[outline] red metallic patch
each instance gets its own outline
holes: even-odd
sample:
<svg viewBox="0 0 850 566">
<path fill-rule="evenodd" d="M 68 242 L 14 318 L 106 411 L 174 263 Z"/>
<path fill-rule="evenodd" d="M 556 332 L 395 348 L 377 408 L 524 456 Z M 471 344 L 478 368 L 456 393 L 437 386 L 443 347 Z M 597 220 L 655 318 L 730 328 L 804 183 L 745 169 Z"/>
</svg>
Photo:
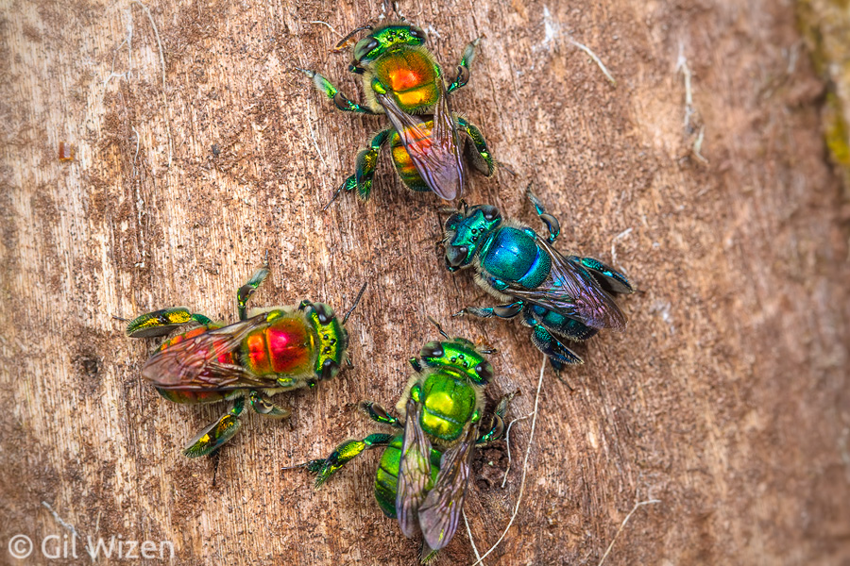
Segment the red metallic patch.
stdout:
<svg viewBox="0 0 850 566">
<path fill-rule="evenodd" d="M 163 343 L 160 348 L 160 351 L 164 351 L 169 347 L 179 343 L 186 339 L 195 337 L 208 331 L 207 327 L 198 327 L 178 335 Z"/>
<path fill-rule="evenodd" d="M 272 368 L 275 373 L 289 373 L 310 361 L 309 339 L 305 325 L 299 320 L 286 319 L 275 323 L 265 331 L 272 362 Z"/>
<path fill-rule="evenodd" d="M 208 403 L 220 401 L 224 398 L 224 394 L 214 391 L 196 391 L 174 390 L 169 390 L 157 388 L 162 397 L 176 403 L 193 404 Z"/>
<path fill-rule="evenodd" d="M 248 352 L 250 366 L 254 373 L 261 375 L 271 372 L 268 353 L 263 331 L 248 336 L 245 342 Z"/>
</svg>

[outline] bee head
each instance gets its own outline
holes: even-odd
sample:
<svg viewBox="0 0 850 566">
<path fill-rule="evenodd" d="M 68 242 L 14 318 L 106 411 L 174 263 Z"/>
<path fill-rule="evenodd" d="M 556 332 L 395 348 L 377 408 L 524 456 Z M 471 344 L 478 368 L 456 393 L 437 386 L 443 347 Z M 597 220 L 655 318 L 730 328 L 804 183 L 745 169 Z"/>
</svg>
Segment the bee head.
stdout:
<svg viewBox="0 0 850 566">
<path fill-rule="evenodd" d="M 444 229 L 445 257 L 447 269 L 452 272 L 466 267 L 471 263 L 473 258 L 485 241 L 485 236 L 494 230 L 500 224 L 502 219 L 499 210 L 491 205 L 479 205 L 454 213 L 447 219 Z"/>
<path fill-rule="evenodd" d="M 315 370 L 320 380 L 332 379 L 338 374 L 347 355 L 348 339 L 348 333 L 329 305 L 322 303 L 308 303 L 305 309 L 307 318 L 311 321 L 318 337 L 317 347 L 318 353 Z"/>
<path fill-rule="evenodd" d="M 370 34 L 356 43 L 353 49 L 353 66 L 359 67 L 361 64 L 368 63 L 375 60 L 388 50 L 397 45 L 405 45 L 416 46 L 424 44 L 427 38 L 423 30 L 413 25 L 401 22 L 387 25 L 372 30 Z"/>
<path fill-rule="evenodd" d="M 485 385 L 491 381 L 494 374 L 492 365 L 482 353 L 478 351 L 473 343 L 461 337 L 457 337 L 444 341 L 430 341 L 425 344 L 420 351 L 420 358 L 425 365 L 432 367 L 452 368 L 464 375 L 476 384 Z"/>
</svg>

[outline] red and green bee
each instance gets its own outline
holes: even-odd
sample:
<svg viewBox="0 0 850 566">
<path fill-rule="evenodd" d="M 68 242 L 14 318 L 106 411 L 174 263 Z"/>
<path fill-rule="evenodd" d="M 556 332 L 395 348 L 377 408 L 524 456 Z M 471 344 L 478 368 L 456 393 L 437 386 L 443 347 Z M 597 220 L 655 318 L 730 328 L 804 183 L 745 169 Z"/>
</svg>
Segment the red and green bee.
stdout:
<svg viewBox="0 0 850 566">
<path fill-rule="evenodd" d="M 346 179 L 334 194 L 334 200 L 343 189 L 350 191 L 356 188 L 360 197 L 365 200 L 369 198 L 380 151 L 389 143 L 396 168 L 403 182 L 413 191 L 432 191 L 443 199 L 452 200 L 462 196 L 466 166 L 461 150 L 465 148 L 466 156 L 474 167 L 488 177 L 494 174 L 495 164 L 484 138 L 478 128 L 452 111 L 448 94 L 468 84 L 470 76 L 469 67 L 474 57 L 477 39 L 467 45 L 454 77 L 445 77 L 442 68 L 424 46 L 426 35 L 422 29 L 403 22 L 356 29 L 337 45 L 337 50 L 343 49 L 354 35 L 365 28 L 371 32 L 354 45 L 350 71 L 362 76 L 366 104 L 354 103 L 323 76 L 313 71 L 302 69 L 313 81 L 317 89 L 331 99 L 337 108 L 344 111 L 365 114 L 386 114 L 392 125 L 374 135 L 369 146 L 358 154 L 355 173 Z"/>
<path fill-rule="evenodd" d="M 283 306 L 247 311 L 247 302 L 270 272 L 265 266 L 255 272 L 249 281 L 236 292 L 240 322 L 228 325 L 218 324 L 202 314 L 193 313 L 185 307 L 170 308 L 144 314 L 129 322 L 126 332 L 129 337 L 144 338 L 163 336 L 184 325 L 193 324 L 197 326 L 167 340 L 159 346 L 142 368 L 142 375 L 149 380 L 163 397 L 173 402 L 194 404 L 233 400 L 233 408 L 198 434 L 183 451 L 187 457 L 209 455 L 235 435 L 241 426 L 240 417 L 246 397 L 257 414 L 275 418 L 287 418 L 291 412 L 270 402 L 269 396 L 303 387 L 314 387 L 319 381 L 333 378 L 347 359 L 348 335 L 344 326 L 354 307 L 339 321 L 329 305 L 304 300 L 298 306 Z M 353 306 L 363 294 L 364 286 Z"/>
</svg>

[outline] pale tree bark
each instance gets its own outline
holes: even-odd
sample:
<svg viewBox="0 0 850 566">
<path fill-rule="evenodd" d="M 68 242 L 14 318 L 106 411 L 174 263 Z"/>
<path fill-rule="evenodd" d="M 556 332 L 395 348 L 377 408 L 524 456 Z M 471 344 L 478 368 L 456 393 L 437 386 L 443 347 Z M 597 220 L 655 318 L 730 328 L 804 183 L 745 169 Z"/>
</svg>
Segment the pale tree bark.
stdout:
<svg viewBox="0 0 850 566">
<path fill-rule="evenodd" d="M 343 33 L 380 15 L 382 5 L 306 2 L 107 2 L 8 1 L 2 9 L 0 68 L 2 257 L 0 494 L 2 563 L 13 563 L 5 546 L 18 533 L 39 541 L 56 534 L 173 542 L 178 564 L 414 563 L 419 547 L 381 514 L 371 494 L 378 454 L 368 453 L 316 493 L 307 474 L 281 471 L 284 466 L 325 455 L 341 440 L 376 430 L 355 409 L 361 398 L 394 405 L 407 379 L 406 360 L 436 333 L 425 317 L 441 319 L 448 331 L 497 346 L 492 396 L 519 389 L 510 418 L 531 413 L 541 358 L 518 323 L 449 319 L 460 307 L 490 303 L 467 274 L 448 274 L 433 247 L 440 234 L 437 198 L 405 190 L 383 156 L 372 200 L 364 204 L 347 194 L 324 214 L 319 209 L 353 167 L 356 153 L 384 120 L 335 114 L 295 66 L 321 70 L 355 99 L 361 95 L 346 56 L 328 53 Z M 626 271 L 640 291 L 621 302 L 631 321 L 625 334 L 603 333 L 580 351 L 588 362 L 566 373 L 575 391 L 546 373 L 521 505 L 509 532 L 485 564 L 598 564 L 619 531 L 605 564 L 846 564 L 850 559 L 850 401 L 848 397 L 848 202 L 828 161 L 818 113 L 825 86 L 812 69 L 788 2 L 685 1 L 483 2 L 404 2 L 400 11 L 429 32 L 431 47 L 444 67 L 452 69 L 469 39 L 484 36 L 469 86 L 453 96 L 454 107 L 482 128 L 496 157 L 517 173 L 470 177 L 467 200 L 497 204 L 505 214 L 537 225 L 523 192 L 529 180 L 563 225 L 560 249 L 598 257 Z M 246 414 L 244 430 L 221 452 L 215 486 L 213 459 L 188 460 L 179 453 L 186 439 L 225 408 L 177 406 L 160 398 L 138 373 L 154 344 L 126 339 L 115 317 L 184 304 L 221 320 L 235 320 L 234 292 L 268 252 L 273 275 L 255 298 L 255 305 L 293 304 L 306 297 L 344 308 L 365 280 L 371 284 L 350 324 L 354 369 L 317 388 L 279 399 L 293 409 L 288 424 Z M 531 421 L 527 418 L 511 428 L 512 465 L 502 488 L 507 446 L 500 444 L 479 456 L 466 507 L 475 546 L 483 554 L 507 526 L 518 498 Z M 436 564 L 471 564 L 476 558 L 463 527 Z M 74 144 L 74 161 L 58 161 L 59 142 Z M 616 81 L 613 85 L 578 43 L 595 53 Z M 659 500 L 639 508 L 618 531 L 636 502 Z M 45 563 L 38 548 L 27 564 Z"/>
</svg>

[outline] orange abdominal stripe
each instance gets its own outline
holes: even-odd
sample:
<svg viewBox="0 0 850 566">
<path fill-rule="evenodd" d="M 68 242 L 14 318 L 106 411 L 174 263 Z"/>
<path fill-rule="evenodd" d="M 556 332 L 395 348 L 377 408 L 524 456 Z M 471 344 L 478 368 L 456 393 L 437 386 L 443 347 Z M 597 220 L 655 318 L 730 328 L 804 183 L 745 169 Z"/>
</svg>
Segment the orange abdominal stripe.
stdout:
<svg viewBox="0 0 850 566">
<path fill-rule="evenodd" d="M 430 121 L 418 125 L 419 129 L 405 128 L 405 136 L 409 141 L 408 146 L 420 153 L 427 153 L 433 144 L 431 137 L 431 129 L 434 123 Z M 392 141 L 392 155 L 395 162 L 400 171 L 403 175 L 414 173 L 415 167 L 407 149 L 402 144 L 398 134 L 395 134 Z"/>
</svg>

